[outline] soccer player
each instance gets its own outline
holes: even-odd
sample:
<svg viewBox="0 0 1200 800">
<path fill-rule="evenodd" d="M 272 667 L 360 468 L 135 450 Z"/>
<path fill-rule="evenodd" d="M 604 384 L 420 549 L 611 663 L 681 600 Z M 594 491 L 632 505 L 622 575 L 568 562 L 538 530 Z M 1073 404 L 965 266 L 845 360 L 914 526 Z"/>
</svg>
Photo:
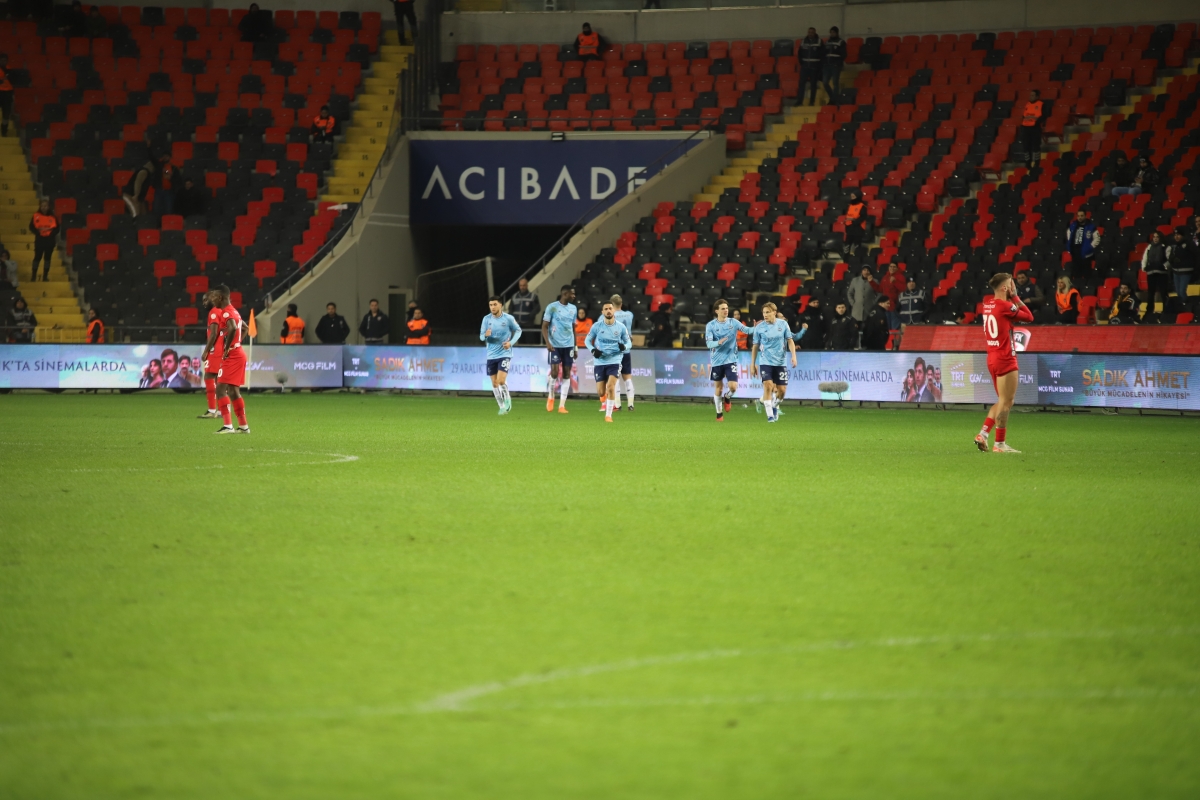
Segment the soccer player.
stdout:
<svg viewBox="0 0 1200 800">
<path fill-rule="evenodd" d="M 791 355 L 791 364 L 793 368 L 797 366 L 795 343 L 792 333 L 787 323 L 777 316 L 777 308 L 774 303 L 768 302 L 762 308 L 763 322 L 755 326 L 752 333 L 751 360 L 751 374 L 757 376 L 761 372 L 763 391 L 762 403 L 766 410 L 768 423 L 778 421 L 776 385 L 781 385 L 785 391 L 789 375 L 784 361 L 785 344 Z M 761 353 L 761 368 L 758 362 Z"/>
<path fill-rule="evenodd" d="M 585 345 L 591 352 L 594 358 L 594 370 L 598 394 L 605 399 L 605 422 L 612 422 L 613 408 L 618 405 L 617 385 L 622 359 L 622 354 L 630 350 L 633 344 L 627 328 L 615 319 L 615 306 L 610 302 L 606 302 L 602 307 L 602 317 L 592 327 L 585 339 Z"/>
<path fill-rule="evenodd" d="M 208 407 L 206 413 L 197 416 L 202 419 L 221 418 L 222 414 L 218 411 L 217 390 L 217 376 L 223 356 L 223 337 L 218 293 L 214 290 L 205 293 L 204 300 L 209 309 L 207 317 L 207 325 L 208 339 L 201 358 L 203 378 L 206 391 Z"/>
<path fill-rule="evenodd" d="M 740 321 L 729 316 L 729 303 L 723 299 L 717 301 L 713 307 L 715 318 L 707 323 L 705 331 L 706 345 L 710 352 L 710 378 L 714 383 L 714 403 L 716 410 L 716 421 L 723 422 L 724 413 L 731 409 L 733 398 L 737 390 L 738 360 L 737 333 L 751 334 L 753 330 Z"/>
<path fill-rule="evenodd" d="M 634 388 L 632 378 L 632 359 L 631 352 L 627 351 L 622 355 L 620 381 L 617 388 L 617 409 L 620 409 L 619 397 L 622 386 L 624 387 L 627 399 L 627 408 L 630 412 L 634 411 Z M 617 322 L 621 323 L 631 335 L 633 327 L 634 316 L 632 312 L 623 310 L 623 301 L 620 295 L 615 294 L 609 299 L 615 309 L 614 318 Z"/>
<path fill-rule="evenodd" d="M 1012 338 L 1013 321 L 1029 323 L 1035 318 L 1019 297 L 1011 274 L 998 273 L 988 282 L 994 296 L 985 299 L 982 305 L 982 318 L 987 350 L 987 363 L 998 398 L 997 403 L 992 406 L 981 430 L 974 440 L 980 451 L 987 452 L 989 434 L 994 424 L 996 433 L 993 453 L 1020 453 L 1006 443 L 1006 426 L 1018 385 L 1018 365 Z"/>
<path fill-rule="evenodd" d="M 221 434 L 250 434 L 246 419 L 244 402 L 239 391 L 245 380 L 247 361 L 242 345 L 242 320 L 239 313 L 230 303 L 230 290 L 226 285 L 216 286 L 217 300 L 221 307 L 221 317 L 222 333 L 225 344 L 223 357 L 217 379 L 218 402 L 222 411 L 223 425 L 216 433 Z M 230 411 L 231 407 L 238 420 L 238 429 L 232 428 Z"/>
<path fill-rule="evenodd" d="M 776 399 L 775 413 L 776 419 L 785 414 L 781 407 L 786 394 L 787 383 L 785 382 L 781 384 L 776 383 L 775 389 Z M 804 336 L 808 327 L 806 322 L 797 332 L 791 332 L 789 327 L 789 334 L 792 340 L 798 345 Z M 756 401 L 756 412 L 761 405 L 761 401 Z"/>
<path fill-rule="evenodd" d="M 512 316 L 504 312 L 501 298 L 493 295 L 489 300 L 490 313 L 483 318 L 480 330 L 480 339 L 487 344 L 487 373 L 491 380 L 494 396 L 500 407 L 499 414 L 503 415 L 512 410 L 511 398 L 506 382 L 512 347 L 519 339 L 522 332 L 520 327 Z"/>
<path fill-rule="evenodd" d="M 574 331 L 577 309 L 573 302 L 576 296 L 571 285 L 563 285 L 560 290 L 559 300 L 549 304 L 543 314 L 542 335 L 547 347 L 550 369 L 546 410 L 550 412 L 554 411 L 554 367 L 558 365 L 561 384 L 558 412 L 564 414 L 568 413 L 565 405 L 570 387 L 570 376 L 576 353 Z"/>
</svg>

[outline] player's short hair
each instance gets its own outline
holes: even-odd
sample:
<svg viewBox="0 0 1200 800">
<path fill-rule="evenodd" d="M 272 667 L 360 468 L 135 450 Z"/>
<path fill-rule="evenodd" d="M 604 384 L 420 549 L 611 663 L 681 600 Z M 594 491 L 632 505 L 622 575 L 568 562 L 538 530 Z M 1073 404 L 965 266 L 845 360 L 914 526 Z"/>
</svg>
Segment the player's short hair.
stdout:
<svg viewBox="0 0 1200 800">
<path fill-rule="evenodd" d="M 722 298 L 714 303 L 712 307 L 714 314 L 720 306 L 724 305 L 728 307 L 729 305 L 728 301 Z"/>
<path fill-rule="evenodd" d="M 560 294 L 570 291 L 574 291 L 573 285 L 567 284 L 569 285 L 564 285 L 560 287 Z"/>
<path fill-rule="evenodd" d="M 602 304 L 602 308 L 605 306 L 611 306 L 615 304 L 610 300 L 608 301 L 604 301 Z"/>
<path fill-rule="evenodd" d="M 989 281 L 989 286 L 993 292 L 1012 278 L 1012 275 L 1008 273 L 1002 272 L 994 275 Z"/>
<path fill-rule="evenodd" d="M 767 302 L 761 306 L 762 311 L 770 310 L 777 313 L 778 309 L 777 306 L 772 302 Z"/>
<path fill-rule="evenodd" d="M 497 295 L 493 295 L 489 297 L 489 303 L 493 301 L 499 302 L 503 305 L 503 301 L 501 297 Z"/>
<path fill-rule="evenodd" d="M 609 302 L 618 308 L 623 307 L 623 300 L 619 294 L 614 294 L 610 297 Z"/>
<path fill-rule="evenodd" d="M 378 303 L 378 301 L 376 298 L 372 298 L 369 300 L 369 304 L 372 303 Z"/>
<path fill-rule="evenodd" d="M 229 297 L 231 292 L 228 286 L 224 284 L 218 284 L 212 289 L 216 294 L 221 297 Z"/>
</svg>

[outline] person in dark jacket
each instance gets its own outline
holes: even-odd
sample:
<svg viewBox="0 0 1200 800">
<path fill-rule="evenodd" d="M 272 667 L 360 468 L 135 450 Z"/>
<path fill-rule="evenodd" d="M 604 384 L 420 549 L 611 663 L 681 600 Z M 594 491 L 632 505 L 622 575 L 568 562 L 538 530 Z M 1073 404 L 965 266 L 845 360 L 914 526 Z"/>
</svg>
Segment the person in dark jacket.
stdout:
<svg viewBox="0 0 1200 800">
<path fill-rule="evenodd" d="M 1109 315 L 1109 324 L 1138 324 L 1138 302 L 1131 290 L 1129 285 L 1123 283 L 1119 287 Z"/>
<path fill-rule="evenodd" d="M 80 0 L 74 0 L 63 19 L 63 23 L 59 28 L 60 33 L 67 37 L 82 37 L 88 34 L 88 19 L 82 7 Z"/>
<path fill-rule="evenodd" d="M 647 338 L 646 347 L 653 348 L 669 348 L 673 347 L 675 335 L 675 329 L 671 314 L 671 304 L 665 303 L 660 305 L 659 309 L 651 314 L 649 319 L 650 333 Z"/>
<path fill-rule="evenodd" d="M 829 333 L 827 341 L 827 349 L 838 351 L 849 351 L 857 349 L 859 325 L 848 312 L 845 302 L 839 302 L 835 309 L 835 316 L 829 327 Z"/>
<path fill-rule="evenodd" d="M 824 43 L 823 78 L 824 87 L 829 97 L 829 103 L 839 104 L 840 94 L 840 76 L 847 54 L 847 49 L 845 41 L 841 39 L 838 26 L 830 28 L 830 34 Z"/>
<path fill-rule="evenodd" d="M 828 326 L 823 311 L 823 305 L 819 297 L 812 297 L 809 301 L 806 310 L 799 320 L 801 326 L 807 326 L 807 331 L 800 344 L 804 350 L 825 350 Z"/>
<path fill-rule="evenodd" d="M 518 283 L 518 291 L 509 299 L 508 313 L 512 315 L 517 324 L 524 329 L 538 327 L 541 311 L 540 300 L 538 296 L 530 291 L 527 279 L 521 278 Z"/>
<path fill-rule="evenodd" d="M 1023 270 L 1015 274 L 1014 281 L 1016 286 L 1018 298 L 1032 311 L 1037 311 L 1043 308 L 1045 304 L 1045 295 L 1041 288 L 1030 280 L 1027 270 Z"/>
<path fill-rule="evenodd" d="M 1160 181 L 1159 173 L 1146 156 L 1138 158 L 1138 166 L 1135 172 L 1132 186 L 1129 193 L 1135 194 L 1146 193 L 1151 193 L 1158 188 Z"/>
<path fill-rule="evenodd" d="M 1142 260 L 1142 269 L 1147 275 L 1146 311 L 1141 322 L 1150 322 L 1152 317 L 1158 321 L 1159 315 L 1154 311 L 1156 293 L 1160 298 L 1165 312 L 1170 290 L 1169 285 L 1166 245 L 1162 242 L 1161 235 L 1158 231 L 1153 231 L 1151 241 L 1144 252 Z"/>
<path fill-rule="evenodd" d="M 806 86 L 810 93 L 808 105 L 815 105 L 818 87 L 823 73 L 824 55 L 824 44 L 814 28 L 810 26 L 807 36 L 801 41 L 799 50 L 801 73 L 801 81 L 798 102 L 803 105 Z"/>
<path fill-rule="evenodd" d="M 406 44 L 405 29 L 404 21 L 407 21 L 415 41 L 417 30 L 417 21 L 415 13 L 415 0 L 391 0 L 397 27 L 398 42 L 402 45 Z"/>
<path fill-rule="evenodd" d="M 1084 286 L 1094 273 L 1095 250 L 1100 244 L 1100 235 L 1094 222 L 1088 219 L 1086 211 L 1080 208 L 1069 225 L 1066 237 L 1066 249 L 1071 257 L 1071 280 L 1075 285 Z"/>
<path fill-rule="evenodd" d="M 137 170 L 132 175 L 122 191 L 122 196 L 133 218 L 146 213 L 146 205 L 145 201 L 147 194 L 154 184 L 160 165 L 170 160 L 170 155 L 161 155 L 156 158 L 152 156 Z"/>
<path fill-rule="evenodd" d="M 103 38 L 107 36 L 108 32 L 107 21 L 100 12 L 98 5 L 93 5 L 90 9 L 87 19 L 87 35 L 92 38 Z"/>
<path fill-rule="evenodd" d="M 1174 283 L 1177 298 L 1181 306 L 1187 303 L 1187 290 L 1192 278 L 1196 257 L 1194 245 L 1187 235 L 1184 227 L 1180 227 L 1175 230 L 1172 243 L 1168 244 L 1166 258 Z"/>
<path fill-rule="evenodd" d="M 898 299 L 899 315 L 902 326 L 920 323 L 924 321 L 926 310 L 926 300 L 924 292 L 919 289 L 913 276 L 908 276 L 905 291 L 901 293 Z"/>
<path fill-rule="evenodd" d="M 335 345 L 344 344 L 350 332 L 349 326 L 344 318 L 337 313 L 337 309 L 335 303 L 328 303 L 327 312 L 316 325 L 316 335 L 322 343 Z"/>
<path fill-rule="evenodd" d="M 184 218 L 201 215 L 205 213 L 207 199 L 204 191 L 194 183 L 191 177 L 184 177 L 181 188 L 177 190 L 174 202 L 174 212 Z"/>
<path fill-rule="evenodd" d="M 885 295 L 880 295 L 877 300 L 877 304 L 869 312 L 864 322 L 862 341 L 862 350 L 885 351 L 890 333 L 890 328 L 888 318 L 888 311 L 890 307 L 890 299 Z"/>
<path fill-rule="evenodd" d="M 252 3 L 247 12 L 238 25 L 238 29 L 241 34 L 241 41 L 254 43 L 267 41 L 273 27 L 273 23 L 270 12 L 261 11 L 257 3 Z"/>
<path fill-rule="evenodd" d="M 28 307 L 25 299 L 19 296 L 15 300 L 12 308 L 8 313 L 6 321 L 9 341 L 16 343 L 31 343 L 38 323 L 36 316 Z"/>
<path fill-rule="evenodd" d="M 1128 192 L 1133 183 L 1135 175 L 1133 168 L 1123 153 L 1119 151 L 1115 153 L 1114 162 L 1106 173 L 1104 195 L 1120 195 Z"/>
<path fill-rule="evenodd" d="M 29 229 L 35 237 L 34 244 L 34 254 L 31 281 L 36 281 L 39 262 L 43 262 L 43 281 L 48 281 L 52 257 L 57 240 L 59 225 L 58 220 L 51 210 L 49 199 L 41 199 L 38 211 L 34 213 L 29 224 Z"/>
<path fill-rule="evenodd" d="M 385 343 L 390 331 L 390 320 L 380 309 L 377 299 L 371 299 L 369 303 L 369 310 L 360 323 L 359 332 L 367 344 L 381 344 Z"/>
</svg>

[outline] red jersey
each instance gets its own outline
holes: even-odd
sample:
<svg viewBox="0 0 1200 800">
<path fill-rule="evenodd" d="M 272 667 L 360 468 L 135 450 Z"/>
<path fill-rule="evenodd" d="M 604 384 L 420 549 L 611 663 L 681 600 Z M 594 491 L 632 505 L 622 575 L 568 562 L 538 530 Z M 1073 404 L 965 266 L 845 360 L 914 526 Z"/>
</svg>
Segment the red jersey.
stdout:
<svg viewBox="0 0 1200 800">
<path fill-rule="evenodd" d="M 982 302 L 982 317 L 988 356 L 988 366 L 993 375 L 1002 375 L 1018 368 L 1012 333 L 1014 320 L 1020 322 L 1033 322 L 1033 316 L 1026 306 L 1013 299 L 1000 301 L 991 295 Z"/>
<path fill-rule="evenodd" d="M 225 349 L 224 356 L 225 361 L 231 358 L 245 358 L 242 348 L 242 319 L 238 311 L 230 304 L 220 310 L 220 324 L 223 331 L 231 318 L 237 325 L 237 333 Z"/>
<path fill-rule="evenodd" d="M 206 328 L 216 324 L 219 331 L 209 356 L 203 367 L 205 373 L 216 374 L 219 370 L 223 357 L 223 345 L 224 335 L 221 316 L 221 309 L 214 306 L 208 312 Z"/>
</svg>

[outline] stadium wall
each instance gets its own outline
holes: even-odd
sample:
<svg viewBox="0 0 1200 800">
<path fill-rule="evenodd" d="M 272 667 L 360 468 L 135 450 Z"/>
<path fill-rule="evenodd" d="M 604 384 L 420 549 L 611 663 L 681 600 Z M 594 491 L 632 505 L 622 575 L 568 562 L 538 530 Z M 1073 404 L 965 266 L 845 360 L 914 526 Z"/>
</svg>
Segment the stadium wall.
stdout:
<svg viewBox="0 0 1200 800">
<path fill-rule="evenodd" d="M 585 21 L 610 40 L 623 43 L 723 39 L 772 39 L 784 36 L 798 38 L 811 25 L 824 35 L 832 25 L 840 27 L 843 37 L 1027 29 L 1147 23 L 1200 19 L 1200 6 L 1193 0 L 1144 0 L 1135 4 L 1121 0 L 921 0 L 909 2 L 860 3 L 820 3 L 774 7 L 752 7 L 634 11 L 492 12 L 448 12 L 441 15 L 442 60 L 453 60 L 457 44 L 571 42 Z"/>
</svg>

